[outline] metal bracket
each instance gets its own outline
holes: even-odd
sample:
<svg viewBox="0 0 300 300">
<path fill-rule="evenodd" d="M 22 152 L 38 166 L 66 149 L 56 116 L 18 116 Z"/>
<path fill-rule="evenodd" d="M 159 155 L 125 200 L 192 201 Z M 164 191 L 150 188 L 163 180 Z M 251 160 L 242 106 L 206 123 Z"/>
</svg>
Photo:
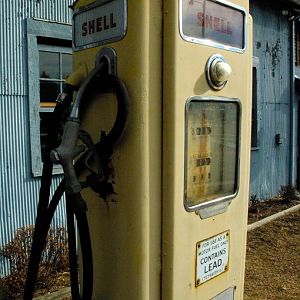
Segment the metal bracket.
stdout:
<svg viewBox="0 0 300 300">
<path fill-rule="evenodd" d="M 107 72 L 109 74 L 117 76 L 117 56 L 116 52 L 113 48 L 109 47 L 105 47 L 101 49 L 96 56 L 95 65 L 97 66 L 101 61 L 106 60 L 108 68 Z"/>
<path fill-rule="evenodd" d="M 209 203 L 206 205 L 200 208 L 199 210 L 195 211 L 196 215 L 197 215 L 202 219 L 206 219 L 210 217 L 217 216 L 215 215 L 221 214 L 227 211 L 227 209 L 230 204 L 232 199 L 230 199 L 228 200 L 222 201 L 218 203 L 213 204 Z"/>
</svg>

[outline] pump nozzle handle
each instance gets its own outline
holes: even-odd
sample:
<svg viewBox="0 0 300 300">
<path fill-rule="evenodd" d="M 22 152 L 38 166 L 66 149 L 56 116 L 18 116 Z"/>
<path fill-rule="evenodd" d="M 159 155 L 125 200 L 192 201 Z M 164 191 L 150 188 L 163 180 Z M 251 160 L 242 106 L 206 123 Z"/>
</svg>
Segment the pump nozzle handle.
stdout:
<svg viewBox="0 0 300 300">
<path fill-rule="evenodd" d="M 81 188 L 80 182 L 77 178 L 73 164 L 73 161 L 76 156 L 84 151 L 85 147 L 82 145 L 78 146 L 76 145 L 78 138 L 79 131 L 80 125 L 79 119 L 71 118 L 66 122 L 62 139 L 60 146 L 55 149 L 51 151 L 50 156 L 52 161 L 57 164 L 61 164 L 63 168 L 64 172 L 66 188 L 66 192 L 69 194 L 74 194 L 80 192 Z"/>
</svg>

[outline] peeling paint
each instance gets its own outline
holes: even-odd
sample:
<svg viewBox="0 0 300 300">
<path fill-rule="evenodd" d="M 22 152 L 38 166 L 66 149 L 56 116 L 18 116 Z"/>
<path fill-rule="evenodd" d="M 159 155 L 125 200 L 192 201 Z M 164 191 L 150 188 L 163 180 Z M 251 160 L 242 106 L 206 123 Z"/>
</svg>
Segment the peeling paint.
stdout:
<svg viewBox="0 0 300 300">
<path fill-rule="evenodd" d="M 257 49 L 260 49 L 261 47 L 261 42 L 259 41 L 257 41 L 256 46 Z"/>
<path fill-rule="evenodd" d="M 266 48 L 265 53 L 270 55 L 271 57 L 271 67 L 272 75 L 273 79 L 275 77 L 275 73 L 276 67 L 279 63 L 280 61 L 280 56 L 282 53 L 281 48 L 280 39 L 277 39 L 276 44 L 270 48 L 268 40 L 266 43 Z"/>
</svg>

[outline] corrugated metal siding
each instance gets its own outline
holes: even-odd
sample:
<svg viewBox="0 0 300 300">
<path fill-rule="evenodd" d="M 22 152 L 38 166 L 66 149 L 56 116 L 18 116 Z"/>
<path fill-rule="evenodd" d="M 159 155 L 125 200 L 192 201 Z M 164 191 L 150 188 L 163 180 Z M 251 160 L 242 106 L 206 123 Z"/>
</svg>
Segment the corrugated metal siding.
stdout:
<svg viewBox="0 0 300 300">
<path fill-rule="evenodd" d="M 290 26 L 286 16 L 282 16 L 280 8 L 276 8 L 276 5 L 270 1 L 255 1 L 252 7 L 251 12 L 254 22 L 253 51 L 254 56 L 258 57 L 260 62 L 258 69 L 260 73 L 261 87 L 258 97 L 258 107 L 260 118 L 260 144 L 258 150 L 252 151 L 251 156 L 251 175 L 250 194 L 255 195 L 262 200 L 277 195 L 281 187 L 289 184 L 290 130 L 290 66 L 291 61 L 290 56 Z M 280 134 L 284 142 L 280 145 L 276 145 L 275 140 L 275 134 Z"/>
<path fill-rule="evenodd" d="M 4 0 L 0 2 L 0 21 L 1 43 L 4 47 L 1 47 L 1 83 L 0 94 L 9 95 L 22 95 L 26 94 L 26 81 L 24 81 L 24 77 L 26 65 L 25 52 L 24 53 L 25 46 L 24 27 L 25 25 L 24 18 L 36 18 L 48 20 L 53 22 L 66 23 L 71 24 L 71 12 L 69 6 L 74 1 L 70 0 L 17 0 Z"/>
<path fill-rule="evenodd" d="M 0 200 L 0 246 L 4 245 L 11 240 L 16 229 L 30 224 L 34 224 L 36 214 L 40 183 L 40 179 L 33 179 L 31 176 L 28 127 L 28 105 L 27 101 L 23 101 L 25 97 L 17 96 L 2 96 L 0 103 L 1 120 L 0 131 Z M 54 218 L 53 225 L 65 225 L 65 216 L 64 205 L 62 202 L 59 206 Z M 8 264 L 0 264 L 0 275 L 7 274 Z M 60 176 L 56 176 L 53 180 L 52 192 L 61 180 Z"/>
<path fill-rule="evenodd" d="M 25 33 L 25 18 L 37 18 L 62 23 L 71 23 L 71 12 L 68 6 L 72 4 L 73 0 L 2 0 L 0 4 L 0 28 L 1 36 L 0 59 L 0 246 L 6 244 L 13 236 L 16 229 L 29 224 L 34 224 L 38 199 L 40 183 L 40 179 L 35 179 L 31 176 L 28 101 L 27 82 L 27 63 Z M 55 216 L 54 225 L 65 225 L 65 211 L 61 204 Z M 0 257 L 0 276 L 6 275 L 9 266 L 3 263 Z M 53 178 L 53 190 L 61 179 L 60 175 Z"/>
</svg>

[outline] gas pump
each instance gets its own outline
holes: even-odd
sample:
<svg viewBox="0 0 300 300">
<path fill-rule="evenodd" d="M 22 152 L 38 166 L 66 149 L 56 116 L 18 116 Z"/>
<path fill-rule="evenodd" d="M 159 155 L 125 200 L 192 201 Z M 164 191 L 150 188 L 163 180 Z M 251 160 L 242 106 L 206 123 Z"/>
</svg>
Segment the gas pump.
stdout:
<svg viewBox="0 0 300 300">
<path fill-rule="evenodd" d="M 82 192 L 87 204 L 87 212 L 93 256 L 93 299 L 167 299 L 242 299 L 244 270 L 249 178 L 251 96 L 251 22 L 247 0 L 166 0 L 162 1 L 92 0 L 79 0 L 74 3 L 73 32 L 74 70 L 87 68 L 89 74 L 103 61 L 107 61 L 107 72 L 121 78 L 126 85 L 130 99 L 130 106 L 126 129 L 115 147 L 111 163 L 110 181 L 114 189 L 104 197 L 98 197 L 89 189 Z M 100 94 L 95 86 L 90 88 L 89 97 L 102 98 L 87 107 L 81 121 L 81 128 L 88 132 L 97 141 L 100 129 L 109 132 L 115 121 L 117 106 L 116 96 L 109 89 Z"/>
</svg>

